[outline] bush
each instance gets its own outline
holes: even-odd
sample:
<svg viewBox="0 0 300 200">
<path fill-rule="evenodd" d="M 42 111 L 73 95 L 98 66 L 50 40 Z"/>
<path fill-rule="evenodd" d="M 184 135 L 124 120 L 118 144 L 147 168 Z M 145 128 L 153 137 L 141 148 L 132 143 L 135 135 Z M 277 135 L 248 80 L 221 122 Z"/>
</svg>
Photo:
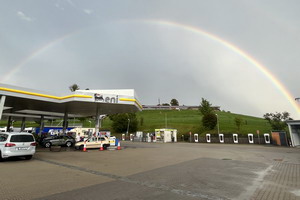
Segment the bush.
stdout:
<svg viewBox="0 0 300 200">
<path fill-rule="evenodd" d="M 203 126 L 209 130 L 211 130 L 215 128 L 217 124 L 217 116 L 215 114 L 211 113 L 204 115 L 202 119 L 202 122 Z"/>
<path fill-rule="evenodd" d="M 110 118 L 113 122 L 112 124 L 112 128 L 113 128 L 115 132 L 119 133 L 123 133 L 127 131 L 128 125 L 129 122 L 129 132 L 135 132 L 137 129 L 138 125 L 138 121 L 135 113 L 122 113 L 120 114 L 111 115 Z"/>
</svg>

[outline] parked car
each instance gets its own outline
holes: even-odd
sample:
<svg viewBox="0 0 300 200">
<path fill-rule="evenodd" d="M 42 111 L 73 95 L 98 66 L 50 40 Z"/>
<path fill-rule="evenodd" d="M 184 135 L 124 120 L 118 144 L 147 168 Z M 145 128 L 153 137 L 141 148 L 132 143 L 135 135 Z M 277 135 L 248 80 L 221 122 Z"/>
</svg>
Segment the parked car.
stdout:
<svg viewBox="0 0 300 200">
<path fill-rule="evenodd" d="M 101 144 L 102 144 L 104 149 L 105 149 L 110 146 L 110 142 L 108 138 L 106 137 L 92 137 L 88 138 L 83 140 L 85 141 L 77 142 L 75 145 L 75 149 L 80 150 L 78 149 L 83 149 L 84 147 L 84 143 L 86 143 L 86 147 L 87 149 L 96 148 L 100 148 Z"/>
<path fill-rule="evenodd" d="M 21 132 L 1 132 L 0 135 L 0 160 L 2 160 L 11 157 L 25 157 L 25 159 L 30 160 L 35 153 L 36 151 L 36 142 L 34 137 L 31 133 Z"/>
<path fill-rule="evenodd" d="M 75 143 L 75 139 L 71 136 L 62 135 L 58 136 L 52 136 L 44 138 L 41 142 L 41 146 L 42 145 L 47 148 L 49 148 L 53 145 L 58 146 L 65 146 L 70 147 L 74 145 Z"/>
</svg>

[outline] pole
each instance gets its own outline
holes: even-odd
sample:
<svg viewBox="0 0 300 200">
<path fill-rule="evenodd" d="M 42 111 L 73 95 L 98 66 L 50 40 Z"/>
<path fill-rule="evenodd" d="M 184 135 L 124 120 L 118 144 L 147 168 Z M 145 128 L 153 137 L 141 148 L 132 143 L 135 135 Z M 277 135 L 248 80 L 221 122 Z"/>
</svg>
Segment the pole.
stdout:
<svg viewBox="0 0 300 200">
<path fill-rule="evenodd" d="M 25 122 L 26 118 L 24 116 L 22 119 L 21 130 L 22 133 L 25 129 L 25 125 L 26 127 Z"/>
<path fill-rule="evenodd" d="M 44 126 L 44 117 L 45 116 L 41 115 L 40 122 L 40 129 L 38 135 L 41 136 L 43 132 Z"/>
<path fill-rule="evenodd" d="M 167 128 L 167 113 L 165 113 L 165 128 Z"/>
<path fill-rule="evenodd" d="M 219 121 L 218 114 L 214 114 L 217 116 L 217 129 L 219 135 Z"/>
<path fill-rule="evenodd" d="M 67 131 L 68 125 L 68 115 L 67 111 L 65 111 L 63 121 L 63 134 L 65 135 Z"/>
<path fill-rule="evenodd" d="M 97 134 L 99 131 L 99 119 L 100 117 L 99 112 L 98 105 L 97 105 L 95 122 L 95 133 Z"/>
<path fill-rule="evenodd" d="M 0 103 L 0 121 L 2 119 L 2 115 L 4 108 L 4 107 L 6 96 L 1 96 Z"/>
<path fill-rule="evenodd" d="M 127 132 L 126 133 L 128 137 L 129 126 L 130 120 L 128 117 L 128 121 Z"/>
</svg>

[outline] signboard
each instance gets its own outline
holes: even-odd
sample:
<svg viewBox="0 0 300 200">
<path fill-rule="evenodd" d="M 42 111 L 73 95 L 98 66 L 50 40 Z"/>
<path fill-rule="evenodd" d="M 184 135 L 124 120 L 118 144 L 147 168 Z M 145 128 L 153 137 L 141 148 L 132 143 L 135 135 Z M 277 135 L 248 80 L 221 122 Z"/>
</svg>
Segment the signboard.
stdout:
<svg viewBox="0 0 300 200">
<path fill-rule="evenodd" d="M 95 93 L 94 96 L 95 103 L 96 102 L 111 103 L 118 103 L 119 99 L 119 96 L 117 95 L 107 95 L 99 93 Z"/>
</svg>

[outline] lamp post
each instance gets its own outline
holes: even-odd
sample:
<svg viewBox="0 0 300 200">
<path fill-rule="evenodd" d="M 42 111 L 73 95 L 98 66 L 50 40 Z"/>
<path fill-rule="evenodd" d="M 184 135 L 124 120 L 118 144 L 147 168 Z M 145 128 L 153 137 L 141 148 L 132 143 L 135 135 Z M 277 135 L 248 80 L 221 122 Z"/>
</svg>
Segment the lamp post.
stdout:
<svg viewBox="0 0 300 200">
<path fill-rule="evenodd" d="M 99 123 L 99 128 L 103 127 L 102 126 L 102 120 L 107 116 L 105 115 L 100 115 L 98 121 L 99 119 L 98 125 Z"/>
<path fill-rule="evenodd" d="M 128 122 L 126 135 L 128 136 L 129 127 L 130 121 L 130 119 L 128 117 Z"/>
<path fill-rule="evenodd" d="M 165 128 L 167 128 L 167 113 L 165 113 Z"/>
<path fill-rule="evenodd" d="M 214 114 L 217 116 L 217 129 L 219 135 L 219 121 L 218 114 Z"/>
</svg>

